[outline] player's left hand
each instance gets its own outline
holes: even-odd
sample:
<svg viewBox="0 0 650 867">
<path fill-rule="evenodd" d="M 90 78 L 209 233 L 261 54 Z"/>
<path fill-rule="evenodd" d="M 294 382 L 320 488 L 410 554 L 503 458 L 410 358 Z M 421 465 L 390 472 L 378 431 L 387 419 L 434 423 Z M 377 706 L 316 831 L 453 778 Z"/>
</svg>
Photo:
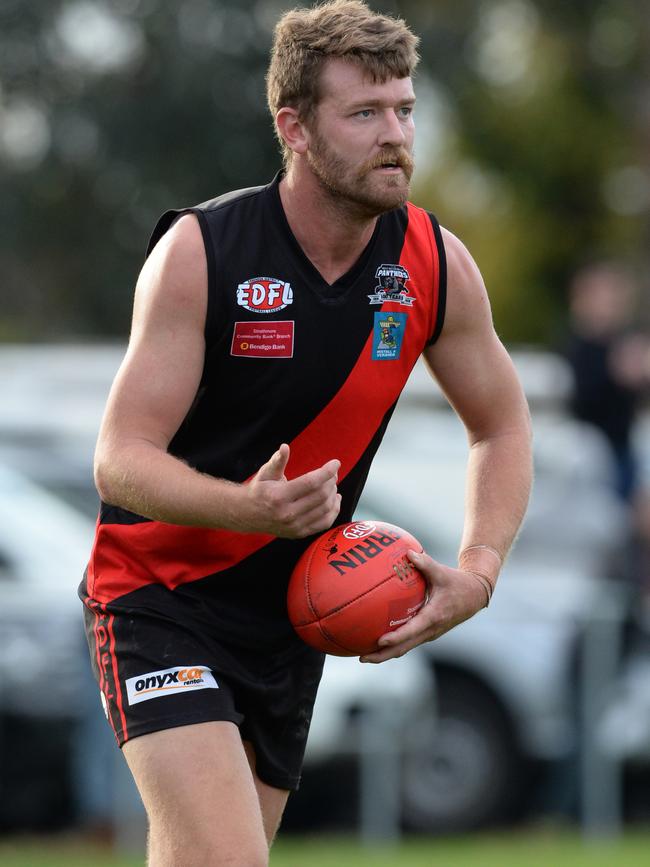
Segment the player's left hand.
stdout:
<svg viewBox="0 0 650 867">
<path fill-rule="evenodd" d="M 485 589 L 477 578 L 470 573 L 438 563 L 425 553 L 408 551 L 409 558 L 423 575 L 429 586 L 429 599 L 416 615 L 401 627 L 380 637 L 378 642 L 379 650 L 361 657 L 360 662 L 378 663 L 401 656 L 416 646 L 436 639 L 455 626 L 468 619 L 485 606 L 487 601 Z"/>
</svg>

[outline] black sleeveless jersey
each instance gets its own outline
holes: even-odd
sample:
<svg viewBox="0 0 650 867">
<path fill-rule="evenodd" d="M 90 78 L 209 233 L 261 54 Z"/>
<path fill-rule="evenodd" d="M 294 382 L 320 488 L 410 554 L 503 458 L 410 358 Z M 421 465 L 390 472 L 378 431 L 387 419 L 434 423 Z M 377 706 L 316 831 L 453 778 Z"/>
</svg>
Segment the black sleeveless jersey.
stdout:
<svg viewBox="0 0 650 867">
<path fill-rule="evenodd" d="M 338 487 L 343 499 L 337 523 L 351 520 L 373 458 L 402 389 L 420 353 L 441 333 L 445 304 L 445 260 L 440 228 L 432 215 L 410 204 L 382 215 L 365 250 L 352 268 L 332 285 L 327 284 L 299 246 L 287 222 L 279 196 L 279 176 L 269 185 L 230 193 L 190 209 L 168 212 L 157 222 L 148 253 L 181 213 L 192 211 L 198 218 L 206 248 L 208 275 L 205 364 L 197 397 L 168 449 L 199 471 L 237 482 L 247 481 L 284 441 L 291 445 L 286 477 L 293 478 L 337 457 L 341 462 Z M 179 526 L 148 519 L 102 502 L 83 597 L 105 605 L 115 601 L 144 606 L 164 597 L 173 617 L 173 597 L 191 597 L 209 608 L 218 627 L 234 635 L 253 624 L 277 634 L 289 630 L 285 604 L 287 581 L 294 564 L 310 540 L 284 540 L 265 535 Z"/>
</svg>

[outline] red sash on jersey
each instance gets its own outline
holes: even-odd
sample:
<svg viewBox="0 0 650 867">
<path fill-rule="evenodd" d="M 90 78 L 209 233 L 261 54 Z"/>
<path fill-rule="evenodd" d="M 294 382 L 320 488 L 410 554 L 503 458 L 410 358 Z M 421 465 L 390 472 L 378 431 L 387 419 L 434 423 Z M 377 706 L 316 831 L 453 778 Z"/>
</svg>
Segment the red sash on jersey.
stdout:
<svg viewBox="0 0 650 867">
<path fill-rule="evenodd" d="M 371 330 L 357 361 L 343 385 L 328 404 L 290 444 L 291 453 L 286 475 L 293 478 L 318 467 L 333 457 L 342 461 L 338 479 L 343 480 L 360 459 L 389 410 L 398 398 L 413 367 L 435 329 L 438 314 L 440 285 L 440 259 L 431 221 L 427 213 L 409 203 L 407 228 L 399 262 L 409 273 L 409 293 L 415 296 L 414 306 L 409 309 L 406 333 L 399 358 L 388 363 L 373 361 Z M 106 603 L 148 584 L 159 583 L 171 588 L 223 571 L 239 563 L 273 540 L 274 536 L 181 526 L 155 521 L 131 524 L 98 524 L 88 571 L 88 594 L 98 602 Z M 399 312 L 404 309 L 395 301 L 386 301 L 380 308 L 382 312 Z M 359 405 L 364 394 L 372 397 Z"/>
</svg>

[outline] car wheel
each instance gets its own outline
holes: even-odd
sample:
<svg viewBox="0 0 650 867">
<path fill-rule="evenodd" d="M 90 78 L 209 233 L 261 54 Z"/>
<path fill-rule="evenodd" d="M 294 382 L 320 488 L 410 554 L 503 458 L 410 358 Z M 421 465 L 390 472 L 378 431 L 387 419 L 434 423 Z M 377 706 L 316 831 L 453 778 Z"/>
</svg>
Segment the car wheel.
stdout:
<svg viewBox="0 0 650 867">
<path fill-rule="evenodd" d="M 403 764 L 403 806 L 405 827 L 428 832 L 465 830 L 489 824 L 508 817 L 513 804 L 517 803 L 520 792 L 522 762 L 516 750 L 510 725 L 494 697 L 476 680 L 460 673 L 436 673 L 437 712 L 431 707 L 425 707 L 409 727 L 408 742 Z"/>
</svg>

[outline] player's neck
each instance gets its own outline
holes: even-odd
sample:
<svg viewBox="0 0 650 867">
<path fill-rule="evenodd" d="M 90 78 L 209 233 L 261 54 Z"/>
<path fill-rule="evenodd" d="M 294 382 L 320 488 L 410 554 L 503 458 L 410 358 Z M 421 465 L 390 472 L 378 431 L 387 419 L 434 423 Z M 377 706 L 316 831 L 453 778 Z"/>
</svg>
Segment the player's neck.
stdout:
<svg viewBox="0 0 650 867">
<path fill-rule="evenodd" d="M 306 255 L 329 284 L 333 283 L 354 265 L 370 240 L 378 218 L 361 215 L 346 207 L 344 203 L 338 203 L 326 194 L 309 171 L 298 173 L 290 171 L 281 181 L 279 189 L 283 208 L 292 232 Z"/>
</svg>

